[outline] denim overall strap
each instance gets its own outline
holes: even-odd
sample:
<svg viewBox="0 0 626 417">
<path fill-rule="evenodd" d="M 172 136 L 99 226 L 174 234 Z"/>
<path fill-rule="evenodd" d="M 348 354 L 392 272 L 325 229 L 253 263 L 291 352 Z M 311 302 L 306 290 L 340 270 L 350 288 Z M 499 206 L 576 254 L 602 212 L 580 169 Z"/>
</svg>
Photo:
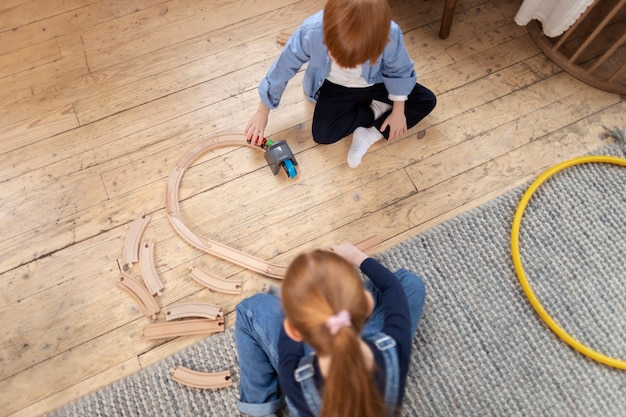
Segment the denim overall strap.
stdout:
<svg viewBox="0 0 626 417">
<path fill-rule="evenodd" d="M 315 385 L 313 376 L 315 372 L 313 364 L 314 354 L 312 353 L 301 358 L 298 367 L 294 372 L 295 380 L 300 383 L 301 389 L 304 397 L 311 412 L 315 415 L 319 415 L 321 408 L 321 398 L 317 388 Z"/>
<path fill-rule="evenodd" d="M 386 376 L 384 401 L 391 417 L 395 414 L 396 406 L 399 393 L 399 367 L 396 349 L 396 341 L 384 333 L 379 332 L 369 338 L 380 352 L 382 352 L 385 363 L 385 368 Z M 310 354 L 301 358 L 298 367 L 294 373 L 295 380 L 300 383 L 302 392 L 309 408 L 314 415 L 318 415 L 321 409 L 321 398 L 315 385 L 313 376 L 315 371 L 313 366 L 314 354 Z"/>
<path fill-rule="evenodd" d="M 396 343 L 394 339 L 384 333 L 380 332 L 368 338 L 373 342 L 377 349 L 382 352 L 385 363 L 385 369 L 386 377 L 384 401 L 387 407 L 389 416 L 395 415 L 395 413 L 399 392 L 399 367 L 396 349 Z"/>
</svg>

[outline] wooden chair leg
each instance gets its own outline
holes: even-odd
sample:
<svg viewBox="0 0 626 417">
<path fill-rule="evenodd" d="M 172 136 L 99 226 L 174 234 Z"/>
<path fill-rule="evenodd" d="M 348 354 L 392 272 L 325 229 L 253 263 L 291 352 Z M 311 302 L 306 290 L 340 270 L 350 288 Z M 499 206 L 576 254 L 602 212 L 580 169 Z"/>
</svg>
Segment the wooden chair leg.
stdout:
<svg viewBox="0 0 626 417">
<path fill-rule="evenodd" d="M 450 31 L 453 18 L 454 11 L 456 6 L 456 0 L 445 0 L 444 9 L 439 34 L 440 38 L 445 39 L 449 36 Z"/>
</svg>

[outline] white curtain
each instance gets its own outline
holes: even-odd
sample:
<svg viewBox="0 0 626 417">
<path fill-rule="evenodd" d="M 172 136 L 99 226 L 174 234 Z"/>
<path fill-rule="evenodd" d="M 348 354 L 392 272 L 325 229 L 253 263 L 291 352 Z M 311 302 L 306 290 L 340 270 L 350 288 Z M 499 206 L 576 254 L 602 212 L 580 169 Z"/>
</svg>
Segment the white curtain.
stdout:
<svg viewBox="0 0 626 417">
<path fill-rule="evenodd" d="M 515 17 L 515 22 L 520 25 L 524 26 L 533 19 L 539 20 L 542 24 L 544 34 L 549 37 L 555 37 L 560 35 L 566 31 L 595 0 L 524 0 Z"/>
</svg>

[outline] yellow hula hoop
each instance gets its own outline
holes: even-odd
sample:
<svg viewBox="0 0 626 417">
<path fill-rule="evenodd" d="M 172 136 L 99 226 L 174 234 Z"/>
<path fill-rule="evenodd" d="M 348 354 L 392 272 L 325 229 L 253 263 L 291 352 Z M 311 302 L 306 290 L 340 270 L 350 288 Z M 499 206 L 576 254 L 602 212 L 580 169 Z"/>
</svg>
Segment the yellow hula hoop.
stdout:
<svg viewBox="0 0 626 417">
<path fill-rule="evenodd" d="M 588 347 L 581 343 L 570 335 L 556 323 L 543 307 L 536 297 L 528 281 L 523 268 L 520 257 L 519 242 L 519 235 L 523 214 L 532 196 L 539 187 L 548 179 L 555 174 L 569 167 L 586 163 L 606 163 L 620 165 L 626 167 L 626 159 L 608 156 L 586 156 L 569 160 L 561 163 L 547 170 L 534 181 L 526 191 L 517 207 L 514 217 L 512 227 L 511 244 L 512 256 L 515 269 L 522 288 L 532 306 L 540 317 L 549 328 L 553 331 L 565 342 L 580 353 L 603 364 L 620 369 L 626 370 L 626 360 L 621 360 L 607 356 Z"/>
</svg>

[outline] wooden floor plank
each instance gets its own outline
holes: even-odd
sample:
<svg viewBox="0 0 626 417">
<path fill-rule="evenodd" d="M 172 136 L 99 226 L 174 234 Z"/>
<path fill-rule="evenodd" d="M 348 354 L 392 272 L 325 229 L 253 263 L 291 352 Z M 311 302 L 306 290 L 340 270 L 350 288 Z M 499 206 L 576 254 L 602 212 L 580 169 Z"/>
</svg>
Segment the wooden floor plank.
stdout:
<svg viewBox="0 0 626 417">
<path fill-rule="evenodd" d="M 607 93 L 603 97 L 590 87 L 583 85 L 565 74 L 560 74 L 551 79 L 550 85 L 546 82 L 539 83 L 531 88 L 521 90 L 519 94 L 512 94 L 477 108 L 486 121 L 475 127 L 494 122 L 507 106 L 515 107 L 508 110 L 507 114 L 519 114 L 519 118 L 495 128 L 476 135 L 417 164 L 407 167 L 407 173 L 420 190 L 430 188 L 449 175 L 458 175 L 499 156 L 521 147 L 534 140 L 561 128 L 563 124 L 574 123 L 583 118 L 591 116 L 600 111 L 619 102 L 617 96 Z M 558 111 L 562 116 L 557 121 L 546 116 Z M 576 111 L 571 110 L 572 103 L 577 103 Z M 461 132 L 457 132 L 457 137 L 462 137 Z M 580 90 L 575 90 L 575 85 L 579 86 Z M 467 154 L 475 155 L 468 159 Z M 567 97 L 561 97 L 564 92 Z M 470 130 L 465 133 L 472 134 Z M 576 91 L 572 96 L 571 91 Z"/>
<path fill-rule="evenodd" d="M 7 105 L 0 109 L 0 115 L 5 125 L 13 125 L 32 118 L 39 113 L 51 113 L 60 108 L 65 108 L 73 105 L 68 92 L 62 92 L 64 99 L 58 99 L 57 95 L 47 96 L 37 95 L 34 91 L 38 83 L 48 83 L 58 92 L 57 80 L 60 74 L 70 73 L 86 74 L 85 60 L 81 57 L 66 57 L 26 71 L 0 79 L 0 100 Z M 38 112 L 32 112 L 35 107 Z"/>
<path fill-rule="evenodd" d="M 157 132 L 167 131 L 162 136 L 180 135 L 181 140 L 192 140 L 200 137 L 205 126 L 197 126 L 195 133 L 189 133 L 193 122 L 197 123 L 200 118 L 210 123 L 213 116 L 218 121 L 220 116 L 201 109 L 223 99 L 222 96 L 207 94 L 202 90 L 186 91 L 186 93 L 137 107 L 95 123 L 72 130 L 63 134 L 50 136 L 47 141 L 38 142 L 27 147 L 28 153 L 16 151 L 6 155 L 0 154 L 0 161 L 11 161 L 11 166 L 0 164 L 0 177 L 4 180 L 31 172 L 35 169 L 56 163 L 62 163 L 82 167 L 103 163 L 124 155 L 133 153 L 133 145 L 140 149 L 146 146 L 146 141 L 155 142 L 148 137 L 144 137 L 143 142 L 125 139 L 134 134 L 153 135 Z M 193 108 L 197 106 L 202 110 L 190 115 L 185 103 L 179 100 L 196 98 L 197 103 L 188 107 Z M 76 165 L 71 161 L 61 162 L 81 154 L 82 164 Z M 205 86 L 207 90 L 214 87 L 218 83 Z M 119 145 L 128 142 L 124 149 L 119 149 Z M 230 131 L 234 129 L 234 123 L 231 123 Z M 13 146 L 10 142 L 3 146 Z M 121 141 L 111 146 L 116 140 Z M 69 165 L 64 169 L 72 169 Z M 234 107 L 236 103 L 228 104 Z M 217 126 L 211 126 L 214 130 Z M 64 171 L 70 173 L 74 171 Z"/>
<path fill-rule="evenodd" d="M 3 399 L 3 415 L 8 415 L 36 402 L 47 398 L 55 392 L 60 392 L 94 375 L 102 375 L 108 368 L 121 370 L 118 365 L 129 362 L 129 356 L 135 356 L 126 349 L 132 346 L 141 346 L 145 348 L 150 345 L 145 342 L 137 342 L 146 323 L 138 320 L 128 326 L 114 330 L 75 348 L 70 351 L 66 351 L 48 360 L 37 364 L 21 373 L 0 381 L 0 389 L 4 392 L 10 392 L 14 395 Z M 93 355 L 93 353 L 106 347 L 109 352 L 99 357 Z M 112 377 L 117 378 L 117 374 Z M 128 371 L 137 369 L 133 368 Z"/>
<path fill-rule="evenodd" d="M 79 8 L 62 12 L 57 9 L 57 14 L 47 15 L 42 19 L 19 25 L 18 30 L 7 31 L 1 34 L 4 42 L 0 43 L 0 54 L 37 44 L 108 21 L 116 19 L 153 5 L 166 2 L 166 0 L 142 0 L 130 2 L 121 2 L 112 7 L 106 0 L 100 0 L 86 4 L 80 1 Z M 3 1 L 0 7 L 4 8 L 7 1 Z M 30 0 L 24 0 L 24 4 Z"/>
<path fill-rule="evenodd" d="M 291 4 L 295 0 L 274 0 L 270 2 L 253 2 L 249 0 L 236 0 L 227 2 L 214 0 L 209 2 L 201 0 L 187 1 L 173 0 L 164 5 L 144 10 L 126 19 L 120 19 L 113 25 L 108 25 L 104 28 L 94 28 L 83 34 L 88 58 L 92 69 L 97 70 L 125 60 L 146 54 L 166 46 L 173 45 L 187 39 L 225 27 L 233 23 L 247 20 L 271 10 Z M 153 41 L 145 42 L 147 35 Z M 219 15 L 221 19 L 214 19 L 214 15 Z M 116 34 L 111 38 L 110 33 Z"/>
<path fill-rule="evenodd" d="M 1 3 L 0 4 L 0 12 L 1 10 L 4 14 L 5 13 L 10 9 L 14 8 L 30 1 L 31 0 L 6 0 Z"/>
<path fill-rule="evenodd" d="M 18 161 L 9 154 L 24 154 L 24 148 L 61 133 L 66 132 L 78 127 L 78 121 L 75 114 L 73 106 L 69 105 L 50 112 L 41 113 L 34 115 L 28 119 L 4 126 L 3 139 L 0 143 L 0 158 L 5 158 L 3 165 L 5 172 L 9 172 L 14 173 Z M 10 179 L 10 174 L 5 177 L 0 176 L 0 182 Z"/>
<path fill-rule="evenodd" d="M 173 97 L 165 101 L 165 106 L 169 106 L 168 101 L 174 102 L 175 101 L 186 103 L 192 103 L 197 102 L 197 98 L 195 101 L 193 97 L 198 97 L 199 93 L 191 92 L 191 94 L 187 94 L 188 97 L 181 96 L 177 98 Z M 257 74 L 252 78 L 255 80 L 263 71 L 262 67 L 257 68 L 259 69 L 251 68 L 246 70 L 253 74 Z M 204 90 L 209 91 L 215 91 L 215 86 L 208 84 Z M 231 83 L 227 79 L 218 81 L 223 85 L 228 85 Z M 98 98 L 98 102 L 95 106 L 102 105 L 102 97 L 96 96 Z M 68 143 L 67 138 L 62 138 L 63 143 Z M 257 81 L 253 81 L 250 85 L 254 85 Z M 204 102 L 198 102 L 198 105 L 202 105 Z M 206 94 L 209 96 L 213 96 L 216 94 Z M 265 63 L 264 65 L 269 66 L 269 63 Z M 120 123 L 116 119 L 115 123 Z M 236 77 L 241 77 L 240 75 L 236 75 Z M 296 82 L 291 83 L 296 85 Z M 201 94 L 204 96 L 205 92 Z M 108 131 L 110 129 L 105 129 Z"/>
<path fill-rule="evenodd" d="M 253 39 L 242 40 L 241 35 L 224 37 L 208 35 L 196 36 L 190 41 L 168 48 L 164 48 L 150 55 L 154 65 L 150 66 L 145 59 L 132 59 L 116 67 L 123 67 L 124 72 L 117 78 L 108 77 L 104 78 L 111 81 L 123 80 L 110 85 L 102 84 L 103 93 L 98 95 L 101 99 L 96 101 L 92 95 L 77 101 L 76 107 L 82 123 L 88 123 L 122 110 L 184 90 L 205 82 L 209 82 L 236 71 L 246 72 L 250 74 L 262 74 L 263 70 L 254 65 L 262 62 L 266 69 L 269 65 L 268 61 L 273 61 L 280 51 L 275 39 L 276 27 L 280 27 L 284 17 L 285 9 L 269 13 L 251 28 L 249 21 L 232 26 L 233 33 L 244 32 Z M 247 77 L 239 76 L 240 84 L 222 83 L 221 86 L 237 86 L 239 92 L 256 87 L 255 77 Z M 303 19 L 306 15 L 306 10 L 302 11 L 296 9 L 286 14 L 296 19 Z M 211 54 L 203 58 L 197 58 L 198 51 L 205 51 L 207 42 L 211 44 Z M 245 62 L 230 60 L 232 56 L 246 57 Z M 181 48 L 185 52 L 186 61 L 180 61 Z M 215 68 L 215 62 L 224 63 Z"/>
<path fill-rule="evenodd" d="M 51 395 L 29 405 L 11 414 L 12 417 L 25 417 L 40 416 L 46 414 L 50 411 L 61 407 L 66 403 L 68 398 L 81 398 L 89 393 L 102 388 L 107 385 L 105 381 L 126 377 L 140 371 L 141 367 L 137 357 L 133 357 L 122 363 L 108 368 L 101 372 L 86 378 L 76 384 L 61 390 Z"/>
<path fill-rule="evenodd" d="M 3 64 L 0 68 L 0 78 L 2 78 L 18 73 L 61 59 L 61 55 L 55 40 L 50 40 L 45 42 L 40 43 L 8 53 L 2 55 L 1 57 Z"/>
<path fill-rule="evenodd" d="M 86 100 L 92 97 L 94 89 L 102 90 L 102 108 L 113 108 L 112 104 L 106 105 L 105 96 L 109 94 L 115 96 L 117 89 L 134 90 L 133 98 L 141 92 L 152 95 L 148 100 L 157 97 L 150 89 L 133 88 L 132 83 L 146 83 L 145 78 L 156 82 L 149 87 L 160 90 L 169 86 L 164 82 L 167 76 L 157 75 L 195 61 L 211 60 L 211 62 L 223 62 L 223 65 L 206 72 L 207 79 L 215 78 L 215 73 L 225 73 L 224 69 L 232 68 L 235 62 L 241 65 L 240 61 L 232 61 L 226 56 L 210 57 L 251 40 L 242 34 L 258 30 L 247 28 L 245 23 L 233 26 L 234 35 L 223 36 L 220 31 L 211 33 L 200 32 L 190 39 L 179 43 L 171 47 L 162 47 L 148 55 L 131 57 L 116 65 L 109 64 L 106 68 L 98 70 L 90 65 L 84 48 L 85 40 L 83 34 L 74 32 L 57 38 L 65 58 L 72 56 L 83 60 L 88 70 L 77 69 L 49 70 L 43 69 L 29 77 L 12 77 L 10 85 L 13 94 L 5 96 L 0 90 L 0 98 L 8 100 L 18 92 L 26 90 L 31 91 L 33 96 L 30 101 L 21 99 L 18 105 L 25 106 L 30 102 L 45 97 L 47 101 L 54 100 L 61 102 Z M 259 25 L 264 34 L 271 28 L 272 21 L 266 15 Z M 174 82 L 173 88 L 194 85 L 182 77 Z M 273 49 L 274 54 L 278 51 L 273 41 L 266 46 Z M 98 30 L 107 33 L 108 29 L 102 28 Z M 54 79 L 48 74 L 54 72 Z M 290 20 L 282 16 L 283 21 Z"/>
<path fill-rule="evenodd" d="M 49 17 L 78 9 L 88 4 L 97 2 L 99 0 L 59 0 L 54 2 L 43 0 L 18 1 L 10 0 L 5 6 L 3 1 L 3 7 L 0 11 L 2 15 L 0 26 L 0 33 L 10 30 L 16 30 L 21 27 L 37 21 L 43 20 Z"/>
<path fill-rule="evenodd" d="M 3 188 L 7 189 L 12 198 L 1 205 L 2 223 L 2 229 L 7 232 L 5 236 L 15 236 L 27 231 L 38 228 L 47 224 L 58 224 L 58 219 L 79 215 L 84 210 L 102 203 L 108 199 L 100 178 L 96 173 L 85 170 L 70 177 L 62 184 L 53 183 L 48 188 L 37 193 L 31 194 L 24 188 L 21 193 L 19 187 L 14 187 L 13 181 L 3 184 Z M 39 212 L 36 219 L 31 218 L 29 223 L 22 220 L 33 212 Z"/>
</svg>

